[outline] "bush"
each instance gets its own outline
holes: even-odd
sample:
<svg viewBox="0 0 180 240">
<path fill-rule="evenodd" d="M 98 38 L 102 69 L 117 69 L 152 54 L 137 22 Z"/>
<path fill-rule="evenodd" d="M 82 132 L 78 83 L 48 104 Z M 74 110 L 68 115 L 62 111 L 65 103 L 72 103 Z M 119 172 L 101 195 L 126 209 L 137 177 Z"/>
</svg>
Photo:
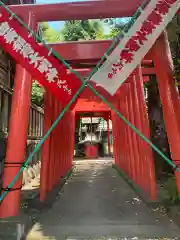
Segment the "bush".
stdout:
<svg viewBox="0 0 180 240">
<path fill-rule="evenodd" d="M 32 103 L 36 104 L 37 106 L 42 107 L 43 103 L 44 92 L 44 88 L 39 85 L 37 81 L 33 81 L 32 88 Z"/>
<path fill-rule="evenodd" d="M 171 176 L 168 180 L 164 185 L 165 190 L 166 190 L 169 197 L 168 199 L 170 202 L 170 203 L 174 204 L 179 203 L 179 199 L 178 192 L 176 184 L 176 180 L 175 176 Z"/>
</svg>

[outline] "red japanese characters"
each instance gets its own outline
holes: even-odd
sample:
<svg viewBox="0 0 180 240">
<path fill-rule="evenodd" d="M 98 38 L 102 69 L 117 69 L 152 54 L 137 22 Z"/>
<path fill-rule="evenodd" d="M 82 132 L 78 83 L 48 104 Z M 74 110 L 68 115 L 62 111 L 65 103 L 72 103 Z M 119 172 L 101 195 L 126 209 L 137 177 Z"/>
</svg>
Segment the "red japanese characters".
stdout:
<svg viewBox="0 0 180 240">
<path fill-rule="evenodd" d="M 68 72 L 65 66 L 56 59 L 51 53 L 51 52 L 42 45 L 38 44 L 32 36 L 19 24 L 16 20 L 11 18 L 6 11 L 0 13 L 0 43 L 5 50 L 18 62 L 38 81 L 42 85 L 55 95 L 60 101 L 63 106 L 67 105 L 67 104 L 80 87 L 81 81 L 73 74 Z"/>
<path fill-rule="evenodd" d="M 134 58 L 134 54 L 140 50 L 148 39 L 148 35 L 152 35 L 154 30 L 158 27 L 157 26 L 161 24 L 163 20 L 163 17 L 168 14 L 169 10 L 172 7 L 170 6 L 178 1 L 176 0 L 162 0 L 158 1 L 155 7 L 150 14 L 145 21 L 142 22 L 142 25 L 135 35 L 130 38 L 126 44 L 124 49 L 120 52 L 119 60 L 116 63 L 112 64 L 112 67 L 111 72 L 108 73 L 107 76 L 111 80 L 115 74 L 116 75 L 123 68 L 125 64 L 131 64 Z M 148 4 L 146 7 L 147 8 Z"/>
</svg>

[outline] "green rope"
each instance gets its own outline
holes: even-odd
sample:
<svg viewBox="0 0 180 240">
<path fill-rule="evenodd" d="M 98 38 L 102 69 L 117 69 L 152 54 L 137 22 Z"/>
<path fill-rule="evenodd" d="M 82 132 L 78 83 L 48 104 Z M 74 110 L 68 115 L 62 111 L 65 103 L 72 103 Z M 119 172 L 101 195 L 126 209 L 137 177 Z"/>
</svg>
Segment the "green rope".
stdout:
<svg viewBox="0 0 180 240">
<path fill-rule="evenodd" d="M 105 53 L 97 64 L 95 68 L 93 68 L 88 77 L 89 80 L 98 69 L 99 67 L 106 58 L 107 56 L 119 42 L 120 38 L 120 37 L 124 37 L 132 25 L 133 25 L 137 18 L 139 14 L 140 13 L 141 13 L 144 7 L 149 1 L 150 0 L 145 0 L 140 6 L 137 10 L 133 15 L 131 19 L 124 27 L 121 31 L 113 40 L 113 41 Z M 23 20 L 16 15 L 13 11 L 1 1 L 0 0 L 0 5 L 7 10 L 9 14 L 13 16 L 14 18 L 18 20 L 19 23 L 28 30 L 28 32 L 32 34 L 35 39 L 40 42 L 43 43 L 44 47 L 51 51 L 53 56 L 54 55 L 57 58 L 73 73 L 79 78 L 82 79 L 81 75 L 76 71 L 73 70 L 69 64 L 65 61 L 63 57 L 51 48 L 48 45 L 45 41 L 40 38 L 36 32 L 35 32 L 29 27 L 25 24 Z"/>
<path fill-rule="evenodd" d="M 8 186 L 8 188 L 12 188 L 12 187 L 16 181 L 17 181 L 24 169 L 38 151 L 44 142 L 58 123 L 74 101 L 87 85 L 94 94 L 95 94 L 108 106 L 133 130 L 147 143 L 157 152 L 174 168 L 180 172 L 180 169 L 175 167 L 177 166 L 173 163 L 172 163 L 170 159 L 165 155 L 148 139 L 134 126 L 110 103 L 100 94 L 89 84 L 87 82 L 91 77 L 97 70 L 99 66 L 103 61 L 106 57 L 106 56 L 113 48 L 117 42 L 117 40 L 116 39 L 106 52 L 98 63 L 97 65 L 91 72 L 85 82 L 78 72 L 72 70 L 70 66 L 61 56 L 48 46 L 45 42 L 41 40 L 41 38 L 28 27 L 18 16 L 14 13 L 1 1 L 0 0 L 0 5 L 2 6 L 15 18 L 31 33 L 32 33 L 36 40 L 42 42 L 45 47 L 49 50 L 52 50 L 52 54 L 57 58 L 79 78 L 82 82 L 82 84 L 71 100 L 66 106 L 44 136 L 33 151 L 29 156 L 22 166 L 17 174 Z M 2 195 L 0 196 L 0 200 L 1 202 L 8 192 L 9 191 L 4 191 Z M 130 24 L 134 24 L 135 19 L 134 17 L 128 26 L 128 28 L 126 25 L 125 31 L 128 31 Z M 138 16 L 140 8 L 137 11 L 134 16 Z M 147 3 L 143 3 L 144 6 Z"/>
<path fill-rule="evenodd" d="M 71 105 L 75 100 L 80 93 L 84 89 L 86 82 L 85 80 L 84 82 L 78 90 L 74 95 L 70 102 L 67 104 L 58 117 L 54 122 L 50 128 L 49 129 L 44 136 L 37 145 L 33 151 L 29 156 L 22 166 L 17 174 L 8 186 L 9 189 L 12 188 L 12 187 L 16 181 L 17 181 L 24 169 L 25 167 L 26 169 L 27 165 L 32 159 L 34 155 L 35 154 L 36 154 L 44 142 L 48 137 L 52 131 L 57 125 L 58 123 L 61 119 L 65 113 L 69 108 Z M 5 197 L 8 192 L 9 191 L 4 191 L 0 197 L 0 201 L 2 201 L 4 197 Z"/>
</svg>

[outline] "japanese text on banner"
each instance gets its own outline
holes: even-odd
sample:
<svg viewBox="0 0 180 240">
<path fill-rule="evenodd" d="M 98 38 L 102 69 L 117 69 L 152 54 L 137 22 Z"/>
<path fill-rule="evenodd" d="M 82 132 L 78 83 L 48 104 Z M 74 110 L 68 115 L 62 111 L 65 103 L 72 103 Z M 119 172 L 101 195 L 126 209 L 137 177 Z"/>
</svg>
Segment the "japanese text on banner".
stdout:
<svg viewBox="0 0 180 240">
<path fill-rule="evenodd" d="M 0 12 L 0 43 L 4 49 L 34 77 L 42 85 L 55 95 L 60 101 L 63 106 L 67 105 L 75 93 L 79 88 L 82 82 L 73 74 L 68 72 L 65 66 L 56 59 L 44 46 L 37 43 L 34 39 L 16 20 L 11 18 L 6 11 Z"/>
<path fill-rule="evenodd" d="M 180 6 L 180 0 L 161 0 L 153 1 L 151 0 L 147 5 L 135 22 L 126 35 L 115 48 L 95 74 L 92 76 L 91 81 L 94 81 L 97 85 L 101 86 L 113 96 L 117 91 L 121 85 L 130 75 L 141 62 L 142 60 L 151 48 L 155 42 L 167 25 L 172 19 L 178 10 Z"/>
</svg>

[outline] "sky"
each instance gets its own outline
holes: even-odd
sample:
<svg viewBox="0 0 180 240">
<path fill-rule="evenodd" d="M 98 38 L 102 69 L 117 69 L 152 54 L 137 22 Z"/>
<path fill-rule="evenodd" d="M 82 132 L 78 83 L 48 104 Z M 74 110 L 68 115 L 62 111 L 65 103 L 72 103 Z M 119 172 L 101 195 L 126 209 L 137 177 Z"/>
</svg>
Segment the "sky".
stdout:
<svg viewBox="0 0 180 240">
<path fill-rule="evenodd" d="M 51 3 L 66 2 L 75 2 L 86 1 L 84 0 L 36 0 L 36 3 L 39 4 L 46 4 Z M 63 27 L 64 23 L 65 22 L 61 21 L 59 22 L 49 22 L 49 26 L 53 28 L 54 29 L 59 31 Z M 107 33 L 109 32 L 109 29 L 107 25 L 102 26 L 104 27 L 104 32 Z"/>
</svg>

